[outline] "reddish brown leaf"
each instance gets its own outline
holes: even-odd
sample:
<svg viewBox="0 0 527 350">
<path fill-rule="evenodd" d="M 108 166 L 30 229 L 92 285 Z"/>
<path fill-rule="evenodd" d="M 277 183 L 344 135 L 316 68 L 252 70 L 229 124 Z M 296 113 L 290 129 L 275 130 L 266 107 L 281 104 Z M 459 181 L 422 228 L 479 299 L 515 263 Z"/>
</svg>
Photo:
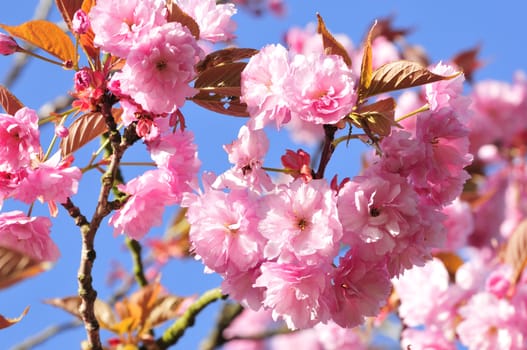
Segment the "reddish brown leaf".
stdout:
<svg viewBox="0 0 527 350">
<path fill-rule="evenodd" d="M 376 38 L 381 36 L 392 42 L 393 42 L 400 38 L 405 36 L 413 30 L 409 29 L 395 29 L 392 24 L 394 17 L 389 15 L 388 17 L 382 18 L 376 21 L 376 25 L 374 30 L 372 33 L 372 41 Z"/>
<path fill-rule="evenodd" d="M 371 43 L 372 39 L 372 34 L 376 25 L 376 21 L 372 26 L 367 36 L 366 40 L 364 44 L 364 50 L 361 65 L 361 71 L 359 85 L 359 97 L 361 100 L 364 96 L 364 92 L 368 90 L 371 84 L 373 68 L 372 53 Z"/>
<path fill-rule="evenodd" d="M 451 281 L 455 281 L 455 276 L 458 269 L 464 262 L 462 258 L 458 255 L 454 253 L 450 252 L 440 252 L 433 255 L 435 256 L 435 257 L 441 260 L 447 270 L 449 274 Z"/>
<path fill-rule="evenodd" d="M 7 318 L 2 315 L 0 315 L 0 329 L 3 329 L 11 326 L 17 323 L 26 315 L 29 310 L 29 306 L 27 306 L 21 314 L 21 315 L 16 318 L 10 319 L 12 318 Z"/>
<path fill-rule="evenodd" d="M 201 73 L 195 81 L 194 87 L 200 89 L 200 92 L 193 97 L 192 101 L 201 106 L 212 111 L 223 114 L 243 117 L 248 116 L 246 109 L 246 105 L 240 101 L 241 91 L 241 73 L 246 66 L 246 62 L 233 62 L 211 67 Z"/>
<path fill-rule="evenodd" d="M 473 48 L 463 51 L 459 53 L 452 58 L 452 62 L 458 67 L 462 70 L 468 82 L 472 82 L 473 78 L 473 75 L 475 71 L 483 66 L 483 62 L 478 59 L 480 49 L 480 45 Z"/>
<path fill-rule="evenodd" d="M 80 315 L 79 308 L 81 304 L 81 300 L 79 296 L 69 296 L 67 297 L 59 298 L 55 298 L 44 300 L 44 303 L 54 306 L 63 310 L 80 319 Z M 96 298 L 94 305 L 94 312 L 97 319 L 100 323 L 102 328 L 109 329 L 116 323 L 114 315 L 110 305 Z"/>
<path fill-rule="evenodd" d="M 364 123 L 367 124 L 368 132 L 370 131 L 380 136 L 385 136 L 389 135 L 393 126 L 399 126 L 394 120 L 395 108 L 396 104 L 394 98 L 386 98 L 367 105 L 360 106 L 358 110 L 351 115 L 351 118 L 355 125 L 362 128 L 364 127 Z"/>
<path fill-rule="evenodd" d="M 202 60 L 196 65 L 196 70 L 200 73 L 212 67 L 234 62 L 249 58 L 258 53 L 258 50 L 249 48 L 226 48 L 213 52 L 209 54 Z"/>
<path fill-rule="evenodd" d="M 167 0 L 167 6 L 169 11 L 168 22 L 177 22 L 184 26 L 188 28 L 192 35 L 198 40 L 200 36 L 200 31 L 199 26 L 193 18 L 182 10 L 176 3 L 171 0 Z"/>
<path fill-rule="evenodd" d="M 69 134 L 61 140 L 60 145 L 61 153 L 63 157 L 71 154 L 95 138 L 107 131 L 107 127 L 105 123 L 104 118 L 101 113 L 87 113 L 76 119 L 69 127 Z"/>
<path fill-rule="evenodd" d="M 504 258 L 505 262 L 511 265 L 513 269 L 512 281 L 515 285 L 519 280 L 523 271 L 526 266 L 527 262 L 527 219 L 524 219 L 516 228 L 507 243 L 504 254 Z"/>
<path fill-rule="evenodd" d="M 317 32 L 322 35 L 323 45 L 326 54 L 332 54 L 341 56 L 346 64 L 351 68 L 352 61 L 347 51 L 341 43 L 330 33 L 325 24 L 321 16 L 317 12 L 318 25 Z"/>
<path fill-rule="evenodd" d="M 72 30 L 72 21 L 74 13 L 78 10 L 83 6 L 83 0 L 55 0 L 56 4 L 65 22 L 70 30 Z"/>
<path fill-rule="evenodd" d="M 402 54 L 402 56 L 404 60 L 416 62 L 425 67 L 430 65 L 430 62 L 428 57 L 424 48 L 418 45 L 409 45 L 404 47 Z"/>
<path fill-rule="evenodd" d="M 7 88 L 2 85 L 0 85 L 0 105 L 3 107 L 7 114 L 13 115 L 20 109 L 24 107 L 24 106 L 21 101 L 12 94 Z"/>
<path fill-rule="evenodd" d="M 462 73 L 460 73 L 450 76 L 443 76 L 432 73 L 429 70 L 417 63 L 403 60 L 385 64 L 373 72 L 370 86 L 362 91 L 362 97 L 364 98 L 378 94 L 408 88 L 414 87 L 443 80 L 451 79 Z"/>
<path fill-rule="evenodd" d="M 172 295 L 168 295 L 160 298 L 156 300 L 156 303 L 147 315 L 147 319 L 145 321 L 144 331 L 148 331 L 153 328 L 171 319 L 179 317 L 182 313 L 181 306 L 185 298 L 179 297 Z"/>
<path fill-rule="evenodd" d="M 25 279 L 32 277 L 50 268 L 51 264 L 47 262 L 38 261 L 24 254 L 6 247 L 0 247 L 0 289 L 6 288 Z"/>
<path fill-rule="evenodd" d="M 0 26 L 10 34 L 23 40 L 35 46 L 40 48 L 63 61 L 69 61 L 74 62 L 76 55 L 75 47 L 70 37 L 65 33 L 54 23 L 44 20 L 33 20 L 24 23 L 18 26 L 8 26 L 0 23 Z"/>
</svg>

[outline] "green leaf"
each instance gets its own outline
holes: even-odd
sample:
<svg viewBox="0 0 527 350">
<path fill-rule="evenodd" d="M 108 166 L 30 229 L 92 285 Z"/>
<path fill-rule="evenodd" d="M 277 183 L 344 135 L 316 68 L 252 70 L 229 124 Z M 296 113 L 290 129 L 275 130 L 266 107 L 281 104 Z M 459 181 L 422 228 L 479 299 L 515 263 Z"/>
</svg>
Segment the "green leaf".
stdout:
<svg viewBox="0 0 527 350">
<path fill-rule="evenodd" d="M 460 73 L 450 76 L 443 76 L 433 73 L 416 62 L 402 60 L 386 64 L 382 66 L 373 72 L 370 85 L 362 90 L 362 98 L 364 98 L 379 94 L 418 86 L 443 80 L 451 79 L 458 76 Z"/>
<path fill-rule="evenodd" d="M 330 55 L 331 54 L 337 55 L 341 56 L 348 67 L 351 67 L 352 63 L 351 57 L 349 55 L 347 51 L 341 43 L 330 33 L 325 24 L 321 16 L 317 13 L 318 24 L 317 28 L 317 32 L 322 35 L 323 45 L 326 54 Z"/>
<path fill-rule="evenodd" d="M 69 61 L 74 62 L 76 57 L 76 53 L 74 45 L 70 37 L 55 24 L 45 20 L 32 20 L 17 26 L 11 26 L 0 24 L 0 27 L 13 36 L 17 37 L 39 48 L 40 48 L 63 61 Z"/>
</svg>

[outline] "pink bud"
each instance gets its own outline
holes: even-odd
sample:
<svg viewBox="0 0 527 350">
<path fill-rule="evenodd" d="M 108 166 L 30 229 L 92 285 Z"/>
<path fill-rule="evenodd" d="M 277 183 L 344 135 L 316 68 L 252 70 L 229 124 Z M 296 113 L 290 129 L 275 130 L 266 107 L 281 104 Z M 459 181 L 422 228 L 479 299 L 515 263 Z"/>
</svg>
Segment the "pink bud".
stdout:
<svg viewBox="0 0 527 350">
<path fill-rule="evenodd" d="M 57 125 L 55 129 L 55 135 L 56 135 L 63 138 L 69 135 L 69 130 L 63 125 Z"/>
<path fill-rule="evenodd" d="M 10 36 L 0 33 L 0 54 L 5 55 L 9 55 L 15 53 L 19 48 L 19 47 L 15 40 Z"/>
<path fill-rule="evenodd" d="M 88 29 L 90 25 L 89 19 L 86 13 L 81 9 L 78 9 L 74 14 L 72 21 L 72 29 L 74 33 L 81 34 L 85 34 Z"/>
</svg>

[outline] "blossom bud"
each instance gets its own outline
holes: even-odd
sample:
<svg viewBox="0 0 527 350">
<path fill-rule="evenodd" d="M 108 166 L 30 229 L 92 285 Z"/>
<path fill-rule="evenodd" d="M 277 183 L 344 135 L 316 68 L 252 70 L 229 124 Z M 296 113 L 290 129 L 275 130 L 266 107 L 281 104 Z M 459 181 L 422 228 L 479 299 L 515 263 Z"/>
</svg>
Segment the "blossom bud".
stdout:
<svg viewBox="0 0 527 350">
<path fill-rule="evenodd" d="M 68 136 L 69 134 L 69 130 L 63 125 L 57 125 L 55 128 L 55 135 L 63 138 Z"/>
<path fill-rule="evenodd" d="M 79 34 L 85 34 L 88 29 L 90 25 L 90 22 L 88 17 L 86 13 L 81 9 L 78 9 L 74 14 L 72 21 L 72 29 L 74 33 Z"/>
<path fill-rule="evenodd" d="M 10 36 L 0 33 L 0 54 L 5 55 L 9 55 L 15 53 L 19 48 L 19 47 L 15 40 Z"/>
</svg>

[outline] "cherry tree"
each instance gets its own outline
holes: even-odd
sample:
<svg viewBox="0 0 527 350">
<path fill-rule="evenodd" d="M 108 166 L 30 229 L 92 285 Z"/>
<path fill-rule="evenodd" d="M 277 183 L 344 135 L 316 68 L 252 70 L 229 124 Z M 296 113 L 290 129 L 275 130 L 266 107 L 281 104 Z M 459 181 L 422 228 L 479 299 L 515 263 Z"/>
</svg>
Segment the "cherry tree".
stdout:
<svg viewBox="0 0 527 350">
<path fill-rule="evenodd" d="M 33 20 L 14 26 L 0 24 L 0 54 L 24 53 L 70 71 L 73 82 L 68 105 L 40 116 L 5 87 L 0 87 L 0 103 L 6 112 L 0 115 L 0 205 L 15 200 L 28 209 L 0 211 L 0 287 L 5 288 L 45 270 L 60 257 L 50 218 L 74 221 L 81 237 L 77 296 L 60 295 L 45 301 L 79 318 L 86 333 L 81 349 L 166 349 L 177 343 L 202 310 L 215 301 L 226 300 L 214 329 L 201 348 L 279 349 L 307 343 L 314 349 L 367 349 L 388 324 L 398 324 L 398 340 L 403 348 L 455 349 L 460 344 L 470 349 L 524 349 L 527 345 L 527 281 L 523 274 L 527 258 L 524 183 L 526 125 L 520 117 L 527 114 L 527 80 L 519 74 L 511 84 L 496 81 L 472 82 L 472 74 L 480 65 L 475 48 L 435 63 L 411 46 L 400 45 L 408 31 L 394 28 L 390 19 L 374 20 L 359 48 L 346 36 L 332 34 L 321 15 L 315 13 L 316 27 L 289 30 L 284 44 L 272 43 L 254 49 L 233 46 L 236 24 L 232 17 L 240 8 L 260 13 L 263 3 L 174 0 L 56 0 L 68 31 L 47 20 Z M 97 262 L 95 239 L 107 224 L 116 236 L 123 235 L 135 261 L 133 272 L 119 271 L 120 277 L 133 276 L 127 288 L 111 301 L 98 298 L 93 270 Z M 232 142 L 222 146 L 230 166 L 215 174 L 200 158 L 200 150 L 210 145 L 196 142 L 194 130 L 207 124 L 189 123 L 181 108 L 191 103 L 229 118 L 243 118 L 246 122 L 232 133 Z M 197 297 L 172 294 L 161 278 L 170 259 L 199 259 L 206 272 L 221 276 L 221 285 Z M 359 172 L 329 170 L 337 148 L 349 153 L 356 142 L 367 146 Z M 273 141 L 271 131 L 316 147 L 282 148 L 279 166 L 271 166 L 266 156 Z M 178 234 L 162 239 L 148 240 L 151 230 L 164 224 L 167 207 L 178 207 L 171 226 Z M 83 185 L 93 191 L 93 210 L 88 210 L 75 201 Z M 75 156 L 96 139 L 102 144 L 88 160 Z M 0 317 L 2 329 L 33 315 L 27 309 L 17 318 Z M 150 159 L 140 164 L 124 160 L 139 147 Z M 282 15 L 284 4 L 271 0 L 268 9 Z M 147 270 L 143 247 L 149 248 L 153 269 Z M 88 184 L 80 180 L 98 171 L 100 180 Z M 33 215 L 34 206 L 47 205 L 47 215 Z M 54 127 L 52 139 L 42 137 L 41 128 Z M 24 47 L 19 40 L 42 50 L 44 55 Z M 101 336 L 101 328 L 113 333 L 107 340 Z"/>
</svg>

